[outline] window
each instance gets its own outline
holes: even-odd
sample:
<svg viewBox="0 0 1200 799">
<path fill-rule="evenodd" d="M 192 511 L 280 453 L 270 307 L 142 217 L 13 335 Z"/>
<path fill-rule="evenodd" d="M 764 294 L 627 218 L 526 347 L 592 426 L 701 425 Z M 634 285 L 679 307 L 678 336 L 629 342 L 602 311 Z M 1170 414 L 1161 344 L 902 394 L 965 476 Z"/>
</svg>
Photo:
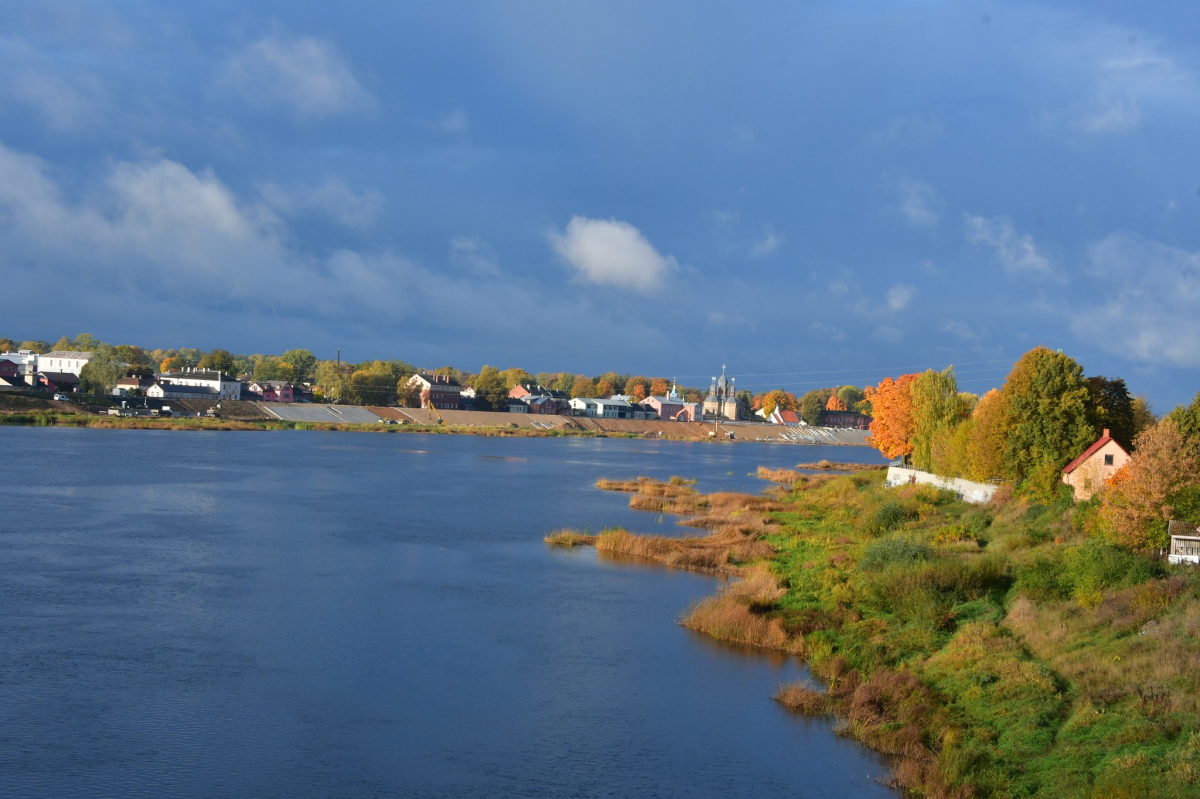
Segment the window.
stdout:
<svg viewBox="0 0 1200 799">
<path fill-rule="evenodd" d="M 1114 465 L 1114 455 L 1110 454 L 1106 454 L 1104 457 L 1104 466 L 1110 466 Z"/>
</svg>

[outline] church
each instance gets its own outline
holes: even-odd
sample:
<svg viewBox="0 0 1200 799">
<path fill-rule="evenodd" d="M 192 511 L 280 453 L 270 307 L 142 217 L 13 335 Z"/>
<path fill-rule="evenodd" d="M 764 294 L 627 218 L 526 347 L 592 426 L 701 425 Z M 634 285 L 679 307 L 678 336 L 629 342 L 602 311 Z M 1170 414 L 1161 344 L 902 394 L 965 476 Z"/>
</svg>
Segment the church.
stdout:
<svg viewBox="0 0 1200 799">
<path fill-rule="evenodd" d="M 714 377 L 710 386 L 710 391 L 703 404 L 703 413 L 706 420 L 720 419 L 731 420 L 736 420 L 740 418 L 739 403 L 736 397 L 735 386 L 735 378 L 727 378 L 725 373 L 726 368 L 723 364 L 720 378 Z"/>
</svg>

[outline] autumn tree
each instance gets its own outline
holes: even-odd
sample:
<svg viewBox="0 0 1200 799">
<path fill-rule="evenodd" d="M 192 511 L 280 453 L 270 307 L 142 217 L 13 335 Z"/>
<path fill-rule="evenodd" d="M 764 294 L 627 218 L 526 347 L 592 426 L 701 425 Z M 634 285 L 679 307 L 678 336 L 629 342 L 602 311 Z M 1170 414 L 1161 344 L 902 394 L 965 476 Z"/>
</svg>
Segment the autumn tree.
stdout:
<svg viewBox="0 0 1200 799">
<path fill-rule="evenodd" d="M 952 366 L 941 372 L 929 370 L 916 376 L 910 384 L 912 429 L 911 440 L 911 454 L 916 468 L 929 471 L 934 471 L 933 441 L 962 422 L 967 415 L 965 403 L 959 395 Z"/>
<path fill-rule="evenodd" d="M 570 373 L 564 372 L 558 376 L 558 377 L 550 387 L 554 390 L 561 391 L 571 394 L 575 382 L 576 376 Z"/>
<path fill-rule="evenodd" d="M 68 336 L 63 336 L 52 346 L 52 351 L 74 351 L 74 343 Z"/>
<path fill-rule="evenodd" d="M 667 396 L 670 391 L 670 382 L 663 378 L 655 378 L 651 383 L 649 391 L 650 395 L 655 396 Z"/>
<path fill-rule="evenodd" d="M 1132 398 L 1123 379 L 1119 378 L 1109 379 L 1103 376 L 1093 376 L 1086 379 L 1091 407 L 1093 427 L 1097 429 L 1109 429 L 1111 435 L 1126 451 L 1130 451 L 1136 434 Z"/>
<path fill-rule="evenodd" d="M 886 457 L 907 459 L 913 450 L 912 439 L 914 430 L 913 403 L 910 387 L 917 375 L 907 374 L 896 379 L 886 378 L 876 386 L 866 389 L 866 399 L 872 403 L 874 414 L 870 427 L 870 443 Z"/>
<path fill-rule="evenodd" d="M 30 350 L 38 354 L 44 354 L 50 351 L 50 346 L 47 342 L 40 340 L 27 340 L 20 343 L 17 349 Z"/>
<path fill-rule="evenodd" d="M 1200 485 L 1200 448 L 1195 441 L 1189 441 L 1173 418 L 1168 418 L 1138 435 L 1135 444 L 1135 450 L 1130 459 L 1101 491 L 1101 511 L 1102 527 L 1115 543 L 1137 550 L 1166 546 L 1168 523 L 1175 515 L 1177 499 L 1181 492 Z"/>
<path fill-rule="evenodd" d="M 1008 433 L 1011 423 L 1007 405 L 1000 390 L 992 389 L 979 399 L 970 419 L 964 424 L 968 425 L 963 476 L 976 481 L 985 481 L 1001 478 L 1004 473 L 1004 458 Z"/>
<path fill-rule="evenodd" d="M 631 398 L 633 402 L 639 402 L 644 399 L 649 395 L 650 381 L 646 378 L 642 376 L 633 376 L 625 384 L 623 393 Z"/>
<path fill-rule="evenodd" d="M 777 408 L 782 411 L 796 411 L 799 407 L 799 402 L 795 396 L 789 392 L 780 389 L 776 389 L 763 396 L 762 401 L 762 411 L 769 417 Z"/>
<path fill-rule="evenodd" d="M 0 352 L 9 352 L 13 350 L 14 346 L 14 341 L 9 338 L 0 338 Z"/>
<path fill-rule="evenodd" d="M 68 349 L 84 352 L 94 352 L 105 343 L 88 333 L 81 333 L 75 337 Z"/>
<path fill-rule="evenodd" d="M 534 376 L 523 369 L 517 368 L 511 368 L 503 371 L 501 374 L 506 390 L 510 390 L 521 383 L 529 383 L 536 382 Z"/>
<path fill-rule="evenodd" d="M 1084 380 L 1082 367 L 1068 356 L 1040 346 L 1024 354 L 1010 373 L 1002 391 L 1011 423 L 1006 439 L 1005 460 L 1006 475 L 1017 481 L 1027 481 L 1032 489 L 1046 495 L 1052 494 L 1060 483 L 1059 470 L 1096 440 L 1097 432 L 1092 423 L 1088 388 Z"/>
<path fill-rule="evenodd" d="M 231 353 L 223 349 L 215 349 L 201 358 L 198 366 L 203 369 L 209 369 L 226 373 L 231 373 L 235 371 L 234 357 Z"/>
<path fill-rule="evenodd" d="M 835 393 L 829 397 L 824 409 L 831 411 L 847 411 L 848 407 L 846 403 Z"/>
<path fill-rule="evenodd" d="M 596 396 L 603 398 L 609 397 L 616 392 L 616 385 L 607 379 L 602 378 L 596 382 Z"/>
<path fill-rule="evenodd" d="M 397 398 L 397 383 L 389 371 L 385 372 L 368 369 L 359 369 L 350 376 L 348 395 L 350 402 L 357 405 L 368 405 L 385 406 L 394 404 Z"/>
<path fill-rule="evenodd" d="M 593 380 L 584 375 L 576 375 L 571 389 L 571 398 L 587 398 L 596 397 L 596 386 Z"/>
<path fill-rule="evenodd" d="M 259 356 L 254 360 L 253 376 L 256 381 L 281 381 L 296 382 L 295 372 L 292 366 L 276 356 Z"/>
</svg>

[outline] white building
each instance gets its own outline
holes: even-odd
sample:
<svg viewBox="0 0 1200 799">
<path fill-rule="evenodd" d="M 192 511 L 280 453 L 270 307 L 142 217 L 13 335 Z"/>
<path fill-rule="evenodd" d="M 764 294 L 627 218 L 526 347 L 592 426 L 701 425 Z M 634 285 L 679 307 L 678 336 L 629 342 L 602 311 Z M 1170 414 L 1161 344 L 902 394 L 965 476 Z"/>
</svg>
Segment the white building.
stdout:
<svg viewBox="0 0 1200 799">
<path fill-rule="evenodd" d="M 629 402 L 613 398 L 605 399 L 581 398 L 575 398 L 569 401 L 575 415 L 602 418 L 622 418 L 627 419 L 635 417 L 633 407 Z"/>
<path fill-rule="evenodd" d="M 242 383 L 216 370 L 194 369 L 186 369 L 160 374 L 159 381 L 164 396 L 173 396 L 169 388 L 186 386 L 211 389 L 211 393 L 205 395 L 209 399 L 240 400 Z M 158 396 L 158 394 L 150 394 L 148 389 L 147 396 Z"/>
<path fill-rule="evenodd" d="M 36 357 L 36 370 L 40 372 L 55 373 L 68 373 L 80 377 L 83 367 L 92 359 L 92 353 L 76 351 L 60 351 L 56 350 Z"/>
<path fill-rule="evenodd" d="M 176 400 L 187 399 L 217 400 L 222 399 L 217 390 L 208 386 L 201 386 L 177 384 L 155 383 L 145 390 L 146 396 L 151 398 Z"/>
</svg>

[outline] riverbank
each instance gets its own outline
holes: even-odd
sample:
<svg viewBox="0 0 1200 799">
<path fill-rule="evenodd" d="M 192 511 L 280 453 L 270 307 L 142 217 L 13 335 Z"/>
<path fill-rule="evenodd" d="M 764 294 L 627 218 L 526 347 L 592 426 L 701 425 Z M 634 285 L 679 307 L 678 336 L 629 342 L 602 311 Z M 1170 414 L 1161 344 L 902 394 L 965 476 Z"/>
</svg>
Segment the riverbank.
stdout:
<svg viewBox="0 0 1200 799">
<path fill-rule="evenodd" d="M 594 545 L 605 556 L 637 557 L 670 566 L 740 576 L 740 580 L 692 608 L 680 623 L 713 637 L 798 654 L 825 685 L 783 685 L 775 699 L 799 712 L 834 716 L 838 732 L 894 757 L 894 783 L 917 795 L 936 797 L 1000 797 L 1197 796 L 1200 787 L 1200 583 L 1195 574 L 1091 540 L 1083 534 L 1091 507 L 1064 500 L 1049 507 L 1003 497 L 987 506 L 967 506 L 952 494 L 923 486 L 885 489 L 881 471 L 841 475 L 770 472 L 780 484 L 765 496 L 696 494 L 687 486 L 635 480 L 630 507 L 687 515 L 680 523 L 713 530 L 710 536 L 639 536 L 620 529 L 587 536 L 563 530 L 546 540 L 561 545 Z M 629 482 L 608 487 L 631 490 Z"/>
<path fill-rule="evenodd" d="M 138 429 L 218 430 L 320 430 L 362 432 L 422 432 L 496 436 L 549 437 L 566 436 L 634 438 L 686 441 L 774 442 L 852 446 L 866 446 L 864 431 L 809 428 L 804 430 L 757 423 L 722 424 L 715 435 L 711 424 L 647 420 L 610 419 L 447 410 L 436 414 L 428 410 L 387 407 L 227 402 L 184 400 L 177 403 L 176 416 L 111 416 L 106 408 L 84 408 L 71 403 L 0 395 L 0 424 Z"/>
</svg>

